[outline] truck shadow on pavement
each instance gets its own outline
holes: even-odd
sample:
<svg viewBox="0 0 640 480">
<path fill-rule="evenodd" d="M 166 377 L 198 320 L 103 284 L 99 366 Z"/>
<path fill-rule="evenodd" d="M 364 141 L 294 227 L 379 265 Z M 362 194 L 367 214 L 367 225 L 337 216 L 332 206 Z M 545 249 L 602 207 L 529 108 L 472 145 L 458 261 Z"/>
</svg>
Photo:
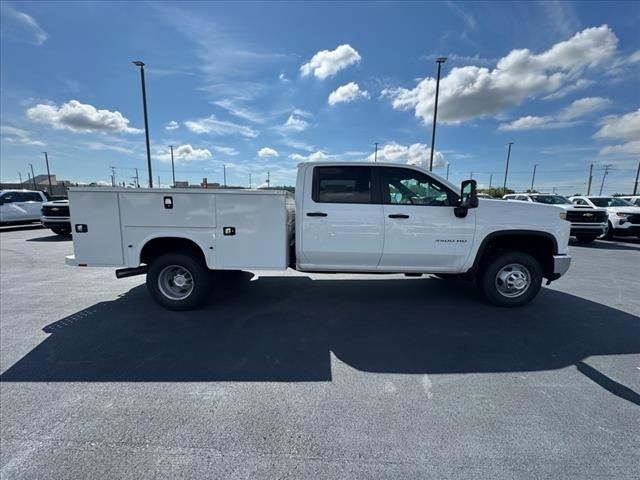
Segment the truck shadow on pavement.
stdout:
<svg viewBox="0 0 640 480">
<path fill-rule="evenodd" d="M 136 287 L 114 301 L 100 303 L 44 327 L 49 337 L 0 376 L 2 382 L 183 382 L 206 381 L 331 381 L 331 353 L 355 369 L 368 372 L 417 374 L 542 371 L 575 365 L 578 370 L 609 391 L 640 406 L 640 395 L 582 362 L 592 355 L 640 354 L 640 318 L 609 307 L 545 288 L 533 303 L 521 309 L 498 309 L 482 302 L 473 288 L 465 283 L 453 284 L 432 278 L 404 280 L 318 280 L 292 276 L 263 278 L 217 289 L 206 308 L 191 312 L 169 312 L 154 304 L 143 286 Z"/>
</svg>

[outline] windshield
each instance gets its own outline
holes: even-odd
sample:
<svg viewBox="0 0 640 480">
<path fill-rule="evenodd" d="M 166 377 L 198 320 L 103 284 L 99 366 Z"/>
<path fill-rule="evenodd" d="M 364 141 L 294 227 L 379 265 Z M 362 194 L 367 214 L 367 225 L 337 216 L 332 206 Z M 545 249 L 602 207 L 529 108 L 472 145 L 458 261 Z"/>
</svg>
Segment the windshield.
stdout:
<svg viewBox="0 0 640 480">
<path fill-rule="evenodd" d="M 616 207 L 633 206 L 633 204 L 619 198 L 609 197 L 601 197 L 599 198 L 590 198 L 591 202 L 598 207 Z"/>
<path fill-rule="evenodd" d="M 531 197 L 534 202 L 554 205 L 571 204 L 571 202 L 566 198 L 560 195 L 536 195 Z"/>
</svg>

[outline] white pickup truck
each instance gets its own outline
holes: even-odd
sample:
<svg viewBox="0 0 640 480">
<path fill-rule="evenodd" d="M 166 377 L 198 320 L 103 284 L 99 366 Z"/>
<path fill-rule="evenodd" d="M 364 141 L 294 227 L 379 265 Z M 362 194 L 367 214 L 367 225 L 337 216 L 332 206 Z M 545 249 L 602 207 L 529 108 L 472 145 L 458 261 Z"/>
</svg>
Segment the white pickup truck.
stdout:
<svg viewBox="0 0 640 480">
<path fill-rule="evenodd" d="M 146 283 L 151 296 L 167 309 L 186 310 L 203 304 L 212 281 L 208 270 L 285 270 L 290 267 L 307 272 L 434 274 L 443 278 L 462 276 L 474 280 L 487 299 L 498 306 L 521 306 L 532 300 L 540 290 L 543 278 L 553 281 L 568 271 L 571 260 L 568 251 L 570 226 L 564 210 L 556 206 L 477 199 L 475 180 L 464 181 L 460 188 L 417 166 L 360 162 L 302 163 L 298 167 L 295 201 L 289 192 L 269 190 L 139 189 L 81 187 L 69 189 L 75 255 L 67 257 L 67 263 L 74 266 L 117 267 L 117 278 L 147 273 Z"/>
</svg>

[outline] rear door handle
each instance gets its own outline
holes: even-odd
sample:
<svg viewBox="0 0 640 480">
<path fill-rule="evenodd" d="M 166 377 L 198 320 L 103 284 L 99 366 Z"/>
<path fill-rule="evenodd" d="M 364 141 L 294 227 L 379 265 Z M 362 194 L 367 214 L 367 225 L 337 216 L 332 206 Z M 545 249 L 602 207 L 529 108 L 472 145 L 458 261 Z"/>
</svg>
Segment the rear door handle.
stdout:
<svg viewBox="0 0 640 480">
<path fill-rule="evenodd" d="M 327 215 L 327 213 L 321 212 L 308 212 L 306 215 L 310 217 L 326 217 Z"/>
<path fill-rule="evenodd" d="M 410 218 L 410 216 L 405 214 L 391 214 L 387 217 L 394 219 L 406 219 Z"/>
</svg>

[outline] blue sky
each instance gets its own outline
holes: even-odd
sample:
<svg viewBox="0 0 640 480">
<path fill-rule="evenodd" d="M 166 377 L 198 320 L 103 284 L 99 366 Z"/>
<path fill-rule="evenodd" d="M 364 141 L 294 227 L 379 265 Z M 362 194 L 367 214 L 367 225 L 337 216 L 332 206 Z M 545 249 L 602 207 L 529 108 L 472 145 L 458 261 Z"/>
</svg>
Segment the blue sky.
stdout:
<svg viewBox="0 0 640 480">
<path fill-rule="evenodd" d="M 177 180 L 220 182 L 225 164 L 228 184 L 262 184 L 269 170 L 273 184 L 294 184 L 296 163 L 305 159 L 369 159 L 378 141 L 380 158 L 395 162 L 425 164 L 429 157 L 436 56 L 448 56 L 442 72 L 435 155 L 439 174 L 450 164 L 450 180 L 457 182 L 472 175 L 482 184 L 502 185 L 507 142 L 514 142 L 508 185 L 520 190 L 529 186 L 533 165 L 537 163 L 536 188 L 569 193 L 585 191 L 589 164 L 594 163 L 594 183 L 599 189 L 604 164 L 612 165 L 604 192 L 631 191 L 640 150 L 640 4 L 630 2 L 546 3 L 465 3 L 461 2 L 397 3 L 213 3 L 3 2 L 1 50 L 1 126 L 0 173 L 3 181 L 13 181 L 33 163 L 37 174 L 45 172 L 42 151 L 48 151 L 53 173 L 73 181 L 110 181 L 110 166 L 117 166 L 117 180 L 130 182 L 137 166 L 143 179 L 147 178 L 139 72 L 131 60 L 145 61 L 154 177 L 166 185 L 170 181 L 169 144 L 175 145 Z"/>
</svg>

